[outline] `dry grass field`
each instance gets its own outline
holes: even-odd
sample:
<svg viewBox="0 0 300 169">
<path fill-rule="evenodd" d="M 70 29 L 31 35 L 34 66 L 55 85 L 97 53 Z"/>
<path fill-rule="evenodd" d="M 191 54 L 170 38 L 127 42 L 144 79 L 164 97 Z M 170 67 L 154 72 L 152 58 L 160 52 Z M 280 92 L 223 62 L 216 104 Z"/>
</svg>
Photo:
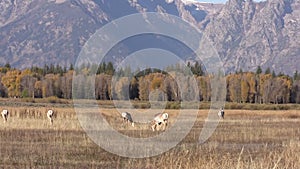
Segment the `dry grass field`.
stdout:
<svg viewBox="0 0 300 169">
<path fill-rule="evenodd" d="M 199 110 L 198 117 L 190 133 L 175 147 L 169 151 L 157 156 L 141 159 L 133 159 L 118 156 L 105 151 L 92 141 L 82 129 L 73 108 L 58 106 L 54 108 L 56 115 L 52 126 L 46 118 L 46 107 L 28 106 L 8 106 L 7 109 L 11 112 L 7 124 L 0 120 L 0 168 L 169 168 L 191 168 L 224 169 L 235 168 L 264 169 L 268 168 L 273 169 L 296 169 L 300 168 L 300 114 L 299 110 L 226 110 L 225 119 L 221 120 L 213 135 L 203 144 L 198 144 L 197 142 L 206 117 L 209 110 Z M 152 132 L 148 125 L 137 124 L 135 128 L 122 125 L 122 120 L 116 110 L 111 108 L 103 109 L 103 114 L 111 125 L 121 133 L 133 137 L 150 137 L 160 132 Z M 170 116 L 170 128 L 177 116 L 179 110 L 166 110 Z"/>
</svg>

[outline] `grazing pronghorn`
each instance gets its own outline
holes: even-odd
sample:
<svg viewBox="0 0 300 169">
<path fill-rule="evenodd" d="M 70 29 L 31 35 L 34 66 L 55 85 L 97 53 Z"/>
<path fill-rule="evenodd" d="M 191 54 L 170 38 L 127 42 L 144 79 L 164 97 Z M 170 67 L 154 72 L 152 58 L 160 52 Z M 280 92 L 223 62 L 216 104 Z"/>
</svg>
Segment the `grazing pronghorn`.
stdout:
<svg viewBox="0 0 300 169">
<path fill-rule="evenodd" d="M 53 125 L 53 121 L 54 111 L 50 109 L 50 110 L 47 111 L 47 117 L 49 120 L 51 125 L 52 123 Z"/>
<path fill-rule="evenodd" d="M 134 128 L 134 124 L 131 114 L 127 112 L 122 112 L 121 115 L 123 118 L 123 123 L 125 120 L 127 124 L 129 121 Z"/>
<path fill-rule="evenodd" d="M 224 117 L 225 113 L 223 108 L 218 112 L 218 116 L 223 119 L 224 119 Z"/>
<path fill-rule="evenodd" d="M 5 123 L 6 122 L 7 122 L 8 117 L 9 113 L 8 110 L 4 109 L 1 113 L 2 117 Z"/>
<path fill-rule="evenodd" d="M 154 132 L 156 128 L 156 127 L 161 124 L 165 125 L 164 126 L 163 130 L 165 130 L 168 122 L 168 114 L 166 113 L 158 113 L 160 114 L 156 114 L 154 118 L 151 122 L 152 123 L 151 127 Z"/>
</svg>

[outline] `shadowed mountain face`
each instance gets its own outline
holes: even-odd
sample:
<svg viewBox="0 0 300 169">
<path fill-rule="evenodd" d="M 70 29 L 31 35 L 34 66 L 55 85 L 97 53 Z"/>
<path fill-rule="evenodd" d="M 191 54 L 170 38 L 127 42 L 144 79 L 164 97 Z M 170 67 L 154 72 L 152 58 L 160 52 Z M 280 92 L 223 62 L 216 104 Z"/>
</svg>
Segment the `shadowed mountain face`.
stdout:
<svg viewBox="0 0 300 169">
<path fill-rule="evenodd" d="M 293 73 L 294 70 L 299 69 L 300 43 L 300 2 L 295 0 L 274 0 L 255 4 L 252 0 L 230 0 L 224 5 L 204 3 L 184 3 L 180 0 L 58 0 L 34 0 L 30 1 L 14 0 L 1 0 L 0 5 L 0 64 L 10 63 L 15 67 L 25 68 L 33 65 L 40 66 L 51 63 L 55 64 L 68 65 L 75 62 L 82 47 L 95 31 L 114 19 L 134 13 L 154 12 L 167 13 L 178 16 L 189 22 L 198 26 L 212 42 L 224 63 L 227 72 L 241 69 L 246 70 L 254 70 L 259 65 L 273 69 L 277 72 Z M 137 46 L 130 44 L 119 44 L 115 49 L 122 52 L 111 51 L 112 59 L 120 60 L 134 49 L 142 49 L 145 45 Z M 155 46 L 155 39 L 151 38 L 148 46 Z M 170 43 L 166 43 L 166 49 L 170 49 Z M 163 42 L 160 46 L 164 48 Z M 177 49 L 179 45 L 174 45 Z M 139 43 L 132 44 L 139 45 Z"/>
</svg>

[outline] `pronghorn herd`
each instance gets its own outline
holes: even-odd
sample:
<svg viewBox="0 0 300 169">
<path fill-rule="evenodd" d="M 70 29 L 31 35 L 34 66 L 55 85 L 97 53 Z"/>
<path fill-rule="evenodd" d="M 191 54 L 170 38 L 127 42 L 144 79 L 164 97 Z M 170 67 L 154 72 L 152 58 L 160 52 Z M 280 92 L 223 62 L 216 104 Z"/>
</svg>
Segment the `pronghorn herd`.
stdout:
<svg viewBox="0 0 300 169">
<path fill-rule="evenodd" d="M 169 117 L 168 113 L 159 113 L 155 115 L 152 121 L 150 121 L 150 123 L 152 131 L 153 131 L 157 130 L 157 126 L 163 125 L 163 130 L 165 130 L 168 124 L 168 121 Z M 122 112 L 121 115 L 122 119 L 123 117 L 123 122 L 130 123 L 133 128 L 135 126 L 135 124 L 132 117 L 130 113 L 126 112 Z M 54 112 L 52 109 L 49 109 L 46 114 L 49 121 L 51 125 L 53 124 Z M 7 109 L 3 109 L 1 113 L 1 114 L 5 124 L 8 120 L 9 112 Z M 222 109 L 218 112 L 218 116 L 223 119 L 224 119 L 224 117 L 225 113 L 223 108 L 220 108 Z"/>
<path fill-rule="evenodd" d="M 150 121 L 151 127 L 152 130 L 155 131 L 159 125 L 163 125 L 163 130 L 165 130 L 167 126 L 168 122 L 169 115 L 166 113 L 160 113 L 155 115 L 152 121 Z M 133 128 L 135 126 L 135 122 L 134 122 L 132 117 L 130 113 L 126 112 L 122 112 L 121 115 L 123 119 L 123 122 L 130 123 Z M 47 119 L 48 119 L 51 125 L 53 124 L 54 114 L 54 110 L 50 109 L 49 108 L 46 112 Z M 7 109 L 3 109 L 5 110 L 2 110 L 1 114 L 4 121 L 6 123 L 8 119 L 9 112 Z"/>
<path fill-rule="evenodd" d="M 162 125 L 163 125 L 163 130 L 165 130 L 168 122 L 169 115 L 166 113 L 159 113 L 155 115 L 152 121 L 150 121 L 151 127 L 152 130 L 155 131 L 157 127 L 157 126 Z M 126 112 L 122 112 L 121 115 L 123 119 L 123 122 L 126 122 L 127 124 L 129 121 L 134 128 L 134 122 L 130 113 Z"/>
<path fill-rule="evenodd" d="M 162 124 L 163 126 L 163 130 L 165 130 L 167 126 L 168 122 L 168 117 L 170 116 L 166 113 L 158 113 L 160 114 L 156 114 L 154 118 L 151 122 L 152 126 L 151 124 L 151 128 L 154 132 L 155 131 L 157 126 Z"/>
<path fill-rule="evenodd" d="M 51 125 L 52 123 L 53 125 L 54 111 L 52 109 L 49 109 L 46 114 L 48 119 L 49 119 Z M 3 109 L 1 113 L 2 117 L 4 121 L 4 123 L 6 123 L 8 119 L 9 111 L 7 109 Z"/>
<path fill-rule="evenodd" d="M 163 130 L 165 130 L 168 124 L 168 121 L 169 117 L 168 113 L 159 113 L 155 115 L 152 121 L 150 121 L 152 131 L 155 131 L 159 125 L 163 125 Z M 123 116 L 123 121 L 130 122 L 134 128 L 134 122 L 133 122 L 131 114 L 127 112 L 122 112 L 124 113 L 121 113 L 122 118 Z M 225 111 L 224 113 L 224 108 L 222 107 L 218 113 L 218 116 L 223 119 L 224 119 Z"/>
</svg>

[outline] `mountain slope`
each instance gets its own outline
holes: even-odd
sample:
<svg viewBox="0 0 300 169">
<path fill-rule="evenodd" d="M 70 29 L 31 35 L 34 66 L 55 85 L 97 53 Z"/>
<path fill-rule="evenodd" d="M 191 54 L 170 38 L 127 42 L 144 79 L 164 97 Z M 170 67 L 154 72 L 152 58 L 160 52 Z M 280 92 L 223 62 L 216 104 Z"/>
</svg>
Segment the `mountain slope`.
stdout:
<svg viewBox="0 0 300 169">
<path fill-rule="evenodd" d="M 75 62 L 81 48 L 89 37 L 98 29 L 108 22 L 120 17 L 135 13 L 146 12 L 166 12 L 186 19 L 195 23 L 204 18 L 208 14 L 203 10 L 199 10 L 192 4 L 187 6 L 178 0 L 170 2 L 163 0 L 150 1 L 138 0 L 121 1 L 111 0 L 50 0 L 46 1 L 42 0 L 25 1 L 19 0 L 5 0 L 0 2 L 0 9 L 3 9 L 0 13 L 0 64 L 10 63 L 15 67 L 25 68 L 32 65 L 41 66 L 52 63 L 57 64 L 68 65 Z M 190 14 L 192 11 L 193 15 Z"/>
<path fill-rule="evenodd" d="M 260 65 L 265 68 L 269 67 L 277 72 L 283 72 L 291 74 L 297 69 L 299 70 L 299 58 L 300 54 L 299 35 L 300 25 L 299 14 L 300 10 L 299 5 L 299 1 L 287 0 L 275 0 L 259 3 L 255 3 L 251 0 L 244 1 L 236 0 L 229 0 L 219 14 L 212 19 L 205 29 L 206 35 L 212 40 L 225 64 L 227 71 L 235 71 L 240 69 L 247 70 L 255 70 L 259 64 Z"/>
<path fill-rule="evenodd" d="M 134 13 L 155 12 L 168 13 L 178 16 L 198 26 L 212 42 L 224 63 L 227 72 L 239 70 L 255 70 L 259 64 L 264 68 L 269 67 L 277 72 L 282 72 L 292 74 L 296 69 L 300 70 L 299 64 L 300 48 L 300 2 L 296 0 L 269 0 L 265 2 L 256 3 L 251 0 L 230 0 L 224 5 L 220 4 L 202 3 L 177 0 L 59 0 L 34 0 L 30 1 L 14 0 L 2 0 L 0 4 L 0 65 L 9 62 L 15 67 L 24 68 L 33 65 L 41 66 L 52 63 L 68 66 L 70 63 L 74 63 L 82 47 L 87 40 L 95 31 L 114 19 Z M 125 57 L 132 48 L 139 49 L 145 44 L 137 44 L 135 48 L 121 44 L 115 49 L 123 52 L 112 52 L 114 59 L 119 60 Z M 155 41 L 150 40 L 149 46 L 155 46 Z M 159 43 L 167 49 L 171 47 Z"/>
</svg>

